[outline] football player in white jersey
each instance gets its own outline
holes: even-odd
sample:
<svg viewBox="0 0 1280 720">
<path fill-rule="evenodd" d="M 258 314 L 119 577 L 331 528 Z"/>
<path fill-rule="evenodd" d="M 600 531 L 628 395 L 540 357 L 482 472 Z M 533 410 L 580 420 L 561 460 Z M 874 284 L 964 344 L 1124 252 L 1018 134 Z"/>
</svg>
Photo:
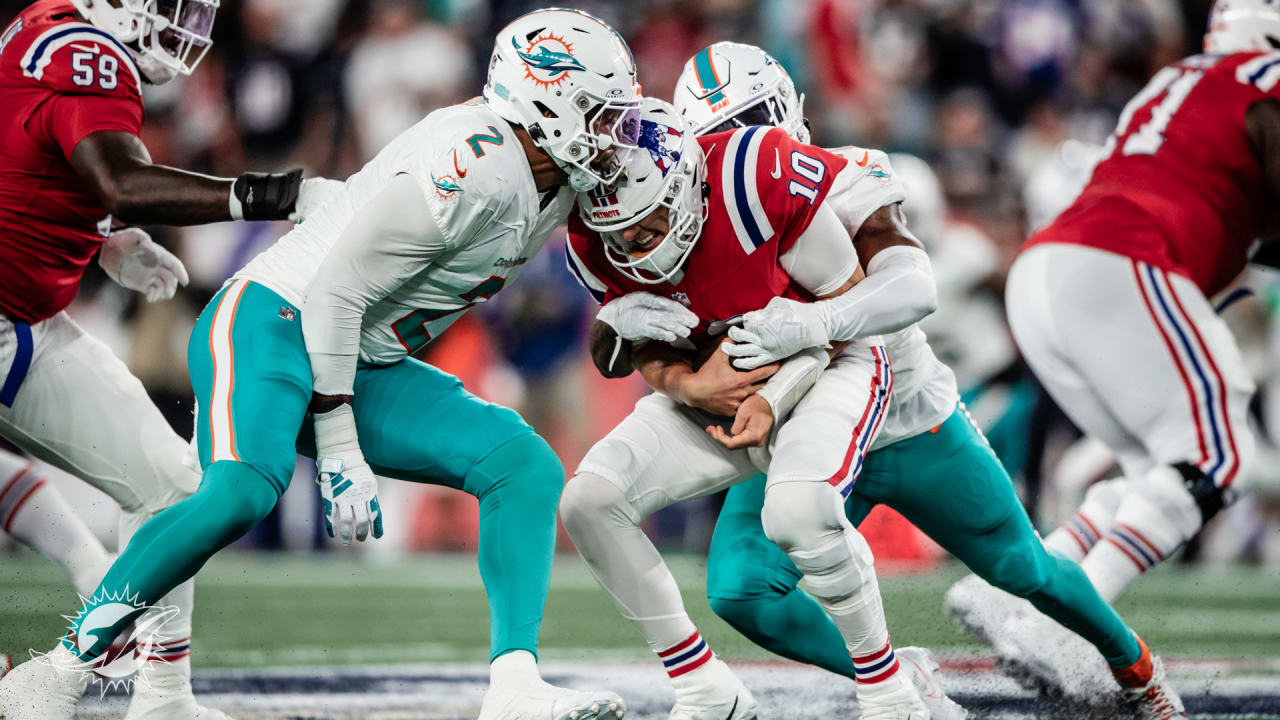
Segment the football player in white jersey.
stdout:
<svg viewBox="0 0 1280 720">
<path fill-rule="evenodd" d="M 541 680 L 536 664 L 537 639 L 551 571 L 563 470 L 551 448 L 515 412 L 471 396 L 458 380 L 412 357 L 470 307 L 498 293 L 566 219 L 577 191 L 615 179 L 637 139 L 640 97 L 634 61 L 624 40 L 609 25 L 581 11 L 553 9 L 530 12 L 505 27 L 496 38 L 483 98 L 435 111 L 393 141 L 348 181 L 336 198 L 246 266 L 212 299 L 193 331 L 188 358 L 199 409 L 195 440 L 204 477 L 196 494 L 159 514 L 138 531 L 47 662 L 21 665 L 2 682 L 43 694 L 46 707 L 32 718 L 70 718 L 84 681 L 75 668 L 99 656 L 140 611 L 107 607 L 124 589 L 148 606 L 265 517 L 290 482 L 297 448 L 317 458 L 326 526 L 345 543 L 383 534 L 375 475 L 455 487 L 479 498 L 479 568 L 490 604 L 491 682 L 479 717 L 483 720 L 586 720 L 623 717 L 623 703 L 614 693 L 560 689 Z M 343 623 L 372 621 L 355 617 L 331 619 Z"/>
<path fill-rule="evenodd" d="M 988 581 L 1029 600 L 1060 622 L 1092 641 L 1109 661 L 1139 714 L 1151 688 L 1168 688 L 1161 673 L 1153 671 L 1149 651 L 1089 585 L 1076 563 L 1045 551 L 1014 491 L 1009 477 L 957 399 L 954 374 L 934 356 L 909 309 L 921 307 L 920 296 L 933 293 L 928 258 L 920 248 L 884 243 L 886 215 L 905 197 L 884 155 L 875 150 L 845 148 L 833 151 L 848 159 L 848 180 L 834 188 L 826 200 L 841 217 L 868 275 L 846 295 L 857 296 L 865 333 L 883 333 L 896 378 L 887 418 L 844 509 L 855 526 L 879 502 L 895 508 Z M 791 658 L 815 664 L 857 680 L 858 672 L 837 629 L 814 599 L 796 589 L 801 574 L 784 552 L 767 538 L 761 520 L 766 480 L 762 475 L 730 489 L 713 538 L 708 567 L 708 594 L 715 612 L 762 646 Z M 700 135 L 755 124 L 777 125 L 802 140 L 809 138 L 800 97 L 785 70 L 759 48 L 722 41 L 703 50 L 688 61 L 676 89 L 676 105 Z M 808 328 L 821 327 L 813 304 L 776 300 L 759 313 L 748 313 L 743 330 L 730 329 L 730 338 L 750 343 L 743 349 L 755 359 L 745 368 L 783 358 L 816 338 Z M 648 333 L 606 306 L 601 313 L 626 340 L 658 339 L 679 324 L 680 313 L 671 306 L 664 321 L 659 297 L 652 299 L 646 312 L 648 324 L 662 330 Z M 709 403 L 739 388 L 703 388 Z M 597 327 L 594 338 L 613 339 Z M 856 183 L 868 176 L 884 183 Z"/>
</svg>

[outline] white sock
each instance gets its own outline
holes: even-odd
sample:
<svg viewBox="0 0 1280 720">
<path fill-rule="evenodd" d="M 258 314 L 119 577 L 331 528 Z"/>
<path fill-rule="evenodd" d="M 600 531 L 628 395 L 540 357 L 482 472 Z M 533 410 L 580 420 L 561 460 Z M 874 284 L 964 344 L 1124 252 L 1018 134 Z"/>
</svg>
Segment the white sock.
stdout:
<svg viewBox="0 0 1280 720">
<path fill-rule="evenodd" d="M 67 569 L 78 592 L 86 596 L 97 586 L 110 564 L 110 558 L 101 544 L 54 486 L 38 475 L 33 466 L 21 458 L 5 451 L 0 451 L 0 527 L 16 539 Z"/>
<path fill-rule="evenodd" d="M 491 687 L 519 686 L 538 684 L 542 682 L 537 666 L 536 658 L 530 652 L 523 650 L 515 650 L 503 654 L 493 660 L 490 666 L 491 677 L 490 682 Z"/>
<path fill-rule="evenodd" d="M 678 703 L 699 706 L 724 701 L 727 689 L 736 690 L 740 682 L 724 662 L 718 659 L 699 632 L 695 630 L 686 639 L 666 649 L 655 651 L 674 687 Z"/>
<path fill-rule="evenodd" d="M 737 683 L 725 664 L 718 662 L 687 616 L 677 584 L 659 553 L 638 525 L 642 518 L 615 486 L 604 478 L 584 473 L 576 476 L 567 486 L 561 502 L 561 515 L 567 530 L 592 573 L 623 616 L 634 624 L 663 663 L 675 688 L 678 702 L 695 704 L 725 692 L 726 682 L 736 689 Z"/>
<path fill-rule="evenodd" d="M 1077 562 L 1081 562 L 1111 527 L 1121 501 L 1128 489 L 1128 484 L 1122 477 L 1099 482 L 1090 487 L 1081 506 L 1075 515 L 1048 536 L 1044 542 L 1047 547 L 1060 553 Z"/>
<path fill-rule="evenodd" d="M 1169 466 L 1157 466 L 1141 478 L 1132 481 L 1117 510 L 1111 527 L 1105 531 L 1102 539 L 1081 562 L 1081 566 L 1104 599 L 1111 604 L 1138 577 L 1170 556 L 1199 531 L 1202 522 L 1199 508 L 1188 492 L 1178 471 Z"/>
</svg>

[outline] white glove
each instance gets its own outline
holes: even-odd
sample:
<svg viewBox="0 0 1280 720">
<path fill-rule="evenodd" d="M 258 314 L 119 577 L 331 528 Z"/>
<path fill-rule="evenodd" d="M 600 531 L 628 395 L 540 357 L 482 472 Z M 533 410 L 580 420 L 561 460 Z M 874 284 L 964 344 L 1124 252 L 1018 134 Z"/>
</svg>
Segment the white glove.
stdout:
<svg viewBox="0 0 1280 720">
<path fill-rule="evenodd" d="M 831 348 L 829 334 L 821 303 L 806 303 L 775 296 L 763 309 L 744 313 L 742 327 L 730 327 L 729 336 L 735 343 L 722 345 L 726 354 L 734 358 L 733 365 L 740 370 L 751 370 L 792 356 L 807 348 Z"/>
<path fill-rule="evenodd" d="M 99 264 L 111 279 L 121 286 L 144 294 L 148 302 L 167 300 L 173 297 L 179 285 L 186 286 L 189 280 L 185 267 L 177 257 L 152 240 L 146 232 L 137 228 L 126 228 L 110 234 L 99 254 Z"/>
<path fill-rule="evenodd" d="M 343 543 L 349 545 L 353 536 L 359 541 L 365 541 L 371 530 L 375 539 L 383 536 L 382 516 L 377 494 L 377 482 L 358 445 L 353 412 L 350 405 L 343 404 L 336 409 L 315 415 L 314 422 L 317 450 L 318 482 L 320 486 L 326 529 L 330 537 L 340 537 Z"/>
<path fill-rule="evenodd" d="M 680 338 L 687 338 L 699 322 L 698 316 L 678 302 L 646 292 L 634 292 L 611 301 L 603 306 L 597 315 L 597 319 L 609 325 L 623 340 L 632 341 L 652 339 L 671 343 Z"/>
<path fill-rule="evenodd" d="M 288 217 L 289 221 L 295 223 L 302 223 L 308 217 L 333 199 L 344 186 L 346 182 L 324 178 L 309 178 L 303 180 L 300 185 L 294 211 Z"/>
</svg>

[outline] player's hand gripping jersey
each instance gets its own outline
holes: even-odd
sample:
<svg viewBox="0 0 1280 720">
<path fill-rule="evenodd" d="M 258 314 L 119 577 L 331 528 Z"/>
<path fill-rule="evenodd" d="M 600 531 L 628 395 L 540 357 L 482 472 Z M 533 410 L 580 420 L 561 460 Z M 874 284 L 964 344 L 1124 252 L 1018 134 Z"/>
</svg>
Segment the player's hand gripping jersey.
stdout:
<svg viewBox="0 0 1280 720">
<path fill-rule="evenodd" d="M 682 274 L 669 283 L 642 284 L 618 272 L 606 257 L 602 240 L 581 221 L 576 213 L 570 219 L 570 241 L 567 247 L 569 268 L 600 303 L 636 291 L 652 292 L 682 302 L 700 318 L 691 340 L 702 348 L 710 336 L 724 334 L 723 322 L 764 306 L 775 296 L 810 302 L 819 294 L 836 290 L 857 270 L 857 258 L 851 248 L 839 267 L 827 267 L 830 288 L 806 288 L 784 268 L 784 258 L 805 231 L 848 162 L 842 157 L 823 149 L 799 143 L 779 128 L 752 127 L 698 138 L 705 155 L 707 177 L 713 188 L 707 203 L 707 217 L 697 244 L 691 252 Z"/>
<path fill-rule="evenodd" d="M 69 162 L 76 143 L 93 132 L 108 130 L 138 134 L 144 117 L 139 74 L 132 55 L 111 35 L 80 20 L 73 6 L 65 0 L 43 0 L 28 7 L 0 36 L 0 213 L 0 314 L 32 324 L 50 317 L 66 307 L 75 296 L 83 270 L 108 234 L 112 221 L 90 186 L 78 177 Z"/>
<path fill-rule="evenodd" d="M 1251 148 L 1245 124 L 1246 111 L 1258 100 L 1280 98 L 1280 53 L 1238 53 L 1227 55 L 1198 55 L 1163 68 L 1125 108 L 1091 180 L 1074 203 L 1051 224 L 1028 242 L 1028 246 L 1046 242 L 1073 243 L 1111 251 L 1192 279 L 1207 296 L 1220 291 L 1243 270 L 1251 243 L 1262 234 L 1266 204 L 1261 167 Z"/>
<path fill-rule="evenodd" d="M 385 147 L 371 162 L 347 180 L 345 189 L 328 205 L 248 264 L 236 277 L 261 283 L 300 308 L 321 264 L 361 207 L 370 202 L 398 175 L 410 175 L 417 183 L 444 238 L 443 248 L 425 242 L 398 244 L 388 240 L 374 252 L 373 266 L 357 268 L 363 287 L 347 288 L 363 297 L 378 297 L 363 316 L 360 349 L 361 360 L 388 364 L 417 352 L 451 325 L 468 308 L 493 296 L 515 277 L 567 215 L 574 196 L 567 188 L 559 188 L 540 198 L 522 150 L 510 125 L 479 101 L 436 110 Z M 395 289 L 384 297 L 386 287 Z"/>
</svg>

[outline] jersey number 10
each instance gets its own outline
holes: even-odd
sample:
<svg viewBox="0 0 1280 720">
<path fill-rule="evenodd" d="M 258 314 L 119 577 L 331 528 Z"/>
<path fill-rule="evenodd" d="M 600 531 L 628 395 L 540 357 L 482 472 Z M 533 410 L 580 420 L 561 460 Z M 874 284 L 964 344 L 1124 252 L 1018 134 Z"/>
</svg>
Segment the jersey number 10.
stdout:
<svg viewBox="0 0 1280 720">
<path fill-rule="evenodd" d="M 811 206 L 816 200 L 820 185 L 824 178 L 827 169 L 824 163 L 818 159 L 798 151 L 792 151 L 790 160 L 792 169 L 803 180 L 791 179 L 788 185 L 790 195 L 805 197 Z"/>
</svg>

